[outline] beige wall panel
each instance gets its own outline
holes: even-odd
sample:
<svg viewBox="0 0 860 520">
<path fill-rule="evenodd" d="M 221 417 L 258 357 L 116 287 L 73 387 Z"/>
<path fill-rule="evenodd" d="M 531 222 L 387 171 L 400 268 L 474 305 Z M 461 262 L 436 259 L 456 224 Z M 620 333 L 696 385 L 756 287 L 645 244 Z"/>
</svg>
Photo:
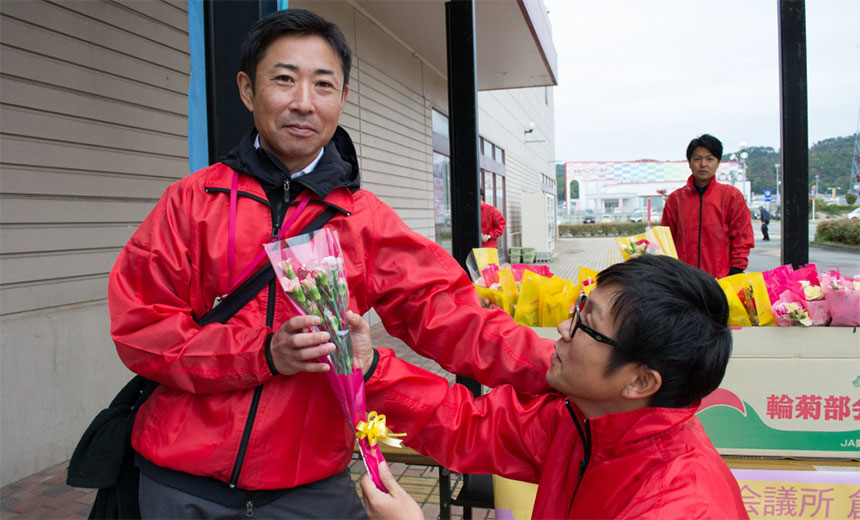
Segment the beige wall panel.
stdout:
<svg viewBox="0 0 860 520">
<path fill-rule="evenodd" d="M 108 335 L 108 310 L 105 303 L 108 274 L 122 246 L 150 211 L 167 185 L 188 173 L 187 144 L 187 79 L 189 64 L 186 0 L 141 2 L 0 0 L 0 176 L 0 280 L 2 417 L 0 421 L 0 475 L 3 485 L 68 459 L 84 428 L 130 376 L 120 363 Z M 29 399 L 39 406 L 20 406 Z"/>
<path fill-rule="evenodd" d="M 177 114 L 187 114 L 187 100 L 186 95 L 112 76 L 106 74 L 4 46 L 0 50 L 0 61 L 3 65 L 3 72 L 8 75 L 26 78 L 50 85 L 61 79 L 63 87 L 112 99 L 124 99 L 140 105 Z"/>
<path fill-rule="evenodd" d="M 416 107 L 420 107 L 424 102 L 421 90 L 415 90 L 410 86 L 401 82 L 404 75 L 413 72 L 409 70 L 402 71 L 402 74 L 392 76 L 385 70 L 380 68 L 376 62 L 366 59 L 357 60 L 359 70 L 362 72 L 362 81 L 366 88 L 371 88 L 377 92 L 383 92 L 385 96 L 397 101 L 406 107 L 410 107 L 413 110 L 420 112 Z M 418 61 L 416 57 L 412 59 Z"/>
<path fill-rule="evenodd" d="M 6 255 L 18 253 L 34 253 L 50 251 L 78 249 L 96 249 L 113 248 L 118 250 L 126 243 L 136 229 L 138 222 L 126 224 L 122 223 L 95 225 L 27 225 L 5 226 L 0 231 L 0 254 Z M 4 258 L 4 270 L 6 265 Z"/>
<path fill-rule="evenodd" d="M 149 18 L 158 23 L 165 24 L 182 33 L 187 33 L 188 26 L 187 3 L 183 6 L 167 2 L 155 0 L 122 0 L 119 4 L 126 9 Z"/>
<path fill-rule="evenodd" d="M 4 163 L 36 166 L 52 168 L 66 168 L 89 171 L 108 171 L 133 174 L 174 176 L 178 178 L 188 174 L 188 157 L 175 157 L 148 155 L 116 149 L 103 149 L 64 143 L 37 141 L 15 137 L 4 136 L 0 143 L 0 156 Z"/>
<path fill-rule="evenodd" d="M 426 128 L 419 129 L 414 129 L 403 125 L 395 121 L 383 117 L 371 111 L 362 111 L 361 128 L 363 133 L 372 134 L 377 134 L 381 137 L 394 142 L 405 143 L 411 143 L 411 146 L 416 148 L 420 147 L 424 144 L 426 136 Z"/>
<path fill-rule="evenodd" d="M 387 99 L 381 96 L 374 98 L 367 95 L 362 98 L 361 114 L 365 118 L 373 116 L 373 120 L 385 128 L 403 128 L 407 130 L 402 135 L 423 143 L 423 138 L 425 130 L 424 118 L 418 119 L 419 118 L 404 117 L 401 112 L 392 109 L 392 103 Z"/>
<path fill-rule="evenodd" d="M 88 251 L 73 251 L 10 255 L 4 258 L 3 268 L 0 272 L 0 284 L 18 284 L 38 281 L 47 278 L 51 279 L 85 277 L 96 275 L 104 275 L 109 272 L 121 248 L 113 248 L 108 250 Z"/>
<path fill-rule="evenodd" d="M 102 197 L 146 199 L 156 200 L 171 183 L 175 182 L 176 177 L 167 177 L 132 175 L 124 175 L 108 173 L 92 173 L 77 171 L 5 166 L 2 171 L 2 190 L 4 194 L 35 194 L 48 196 L 85 197 Z"/>
<path fill-rule="evenodd" d="M 399 170 L 422 172 L 426 164 L 426 160 L 421 160 L 425 154 L 411 149 L 391 147 L 381 148 L 375 147 L 368 143 L 365 143 L 363 157 L 367 160 L 374 160 L 386 163 Z M 399 171 L 394 171 L 399 174 L 404 174 Z"/>
<path fill-rule="evenodd" d="M 376 172 L 385 176 L 378 181 L 408 186 L 412 186 L 417 190 L 428 189 L 432 184 L 432 177 L 417 169 L 406 169 L 393 166 L 390 162 L 385 162 L 373 159 L 367 153 L 363 157 L 362 167 L 368 174 L 366 178 L 370 181 L 377 181 L 371 176 Z M 398 179 L 404 179 L 399 182 Z"/>
<path fill-rule="evenodd" d="M 353 64 L 355 61 L 356 48 L 355 31 L 355 14 L 354 10 L 348 3 L 341 0 L 289 0 L 289 8 L 299 8 L 309 10 L 318 14 L 327 20 L 338 25 L 343 33 L 353 53 Z"/>
<path fill-rule="evenodd" d="M 162 2 L 171 6 L 175 8 L 180 11 L 187 13 L 188 11 L 188 5 L 187 0 L 161 0 Z"/>
<path fill-rule="evenodd" d="M 155 153 L 177 157 L 181 157 L 187 154 L 188 146 L 186 136 L 172 136 L 157 132 L 83 120 L 77 118 L 26 109 L 8 107 L 4 110 L 0 130 L 4 134 L 22 135 L 37 139 L 64 141 L 72 140 L 82 145 L 103 146 L 144 153 Z"/>
<path fill-rule="evenodd" d="M 97 2 L 90 0 L 62 0 L 61 6 L 70 11 L 102 21 L 130 33 L 146 35 L 146 38 L 158 43 L 166 48 L 163 51 L 178 51 L 188 55 L 187 22 L 180 28 L 170 26 L 160 21 L 133 11 L 118 3 L 108 2 Z M 167 9 L 161 8 L 158 12 L 173 11 L 172 7 Z M 158 15 L 159 19 L 163 15 Z"/>
<path fill-rule="evenodd" d="M 32 197 L 20 198 L 7 196 L 3 198 L 0 207 L 0 220 L 5 224 L 20 224 L 81 223 L 142 222 L 156 204 L 157 200 L 145 201 L 134 200 L 129 202 L 118 201 L 53 199 L 47 202 L 43 199 Z M 50 212 L 45 206 L 50 203 Z"/>
<path fill-rule="evenodd" d="M 6 485 L 69 458 L 80 436 L 98 411 L 107 406 L 112 397 L 133 374 L 121 364 L 109 335 L 108 309 L 106 304 L 90 304 L 2 318 L 0 341 L 0 408 L 3 414 L 0 430 L 0 485 Z"/>
<path fill-rule="evenodd" d="M 426 141 L 426 133 L 422 132 L 413 131 L 378 116 L 372 112 L 363 112 L 364 118 L 361 122 L 361 128 L 364 134 L 389 143 L 395 143 L 399 146 L 406 146 L 412 149 L 422 151 L 425 155 L 430 152 L 425 149 Z M 369 137 L 365 137 L 365 142 Z"/>
<path fill-rule="evenodd" d="M 349 133 L 353 140 L 356 145 L 360 142 L 358 139 L 358 133 L 357 129 L 360 124 L 359 118 L 355 115 L 347 114 L 345 110 L 344 112 L 339 120 L 339 126 L 343 127 Z"/>
<path fill-rule="evenodd" d="M 366 175 L 363 175 L 362 184 L 365 188 L 371 184 L 377 187 L 373 190 L 379 197 L 383 195 L 387 197 L 396 196 L 400 193 L 407 195 L 412 198 L 421 197 L 425 197 L 424 190 L 432 189 L 432 185 L 429 181 L 419 180 L 417 176 L 410 176 L 408 171 L 404 172 L 400 175 L 390 175 L 390 172 L 383 170 L 374 170 L 368 169 Z"/>
<path fill-rule="evenodd" d="M 357 118 L 359 117 L 360 108 L 357 100 L 359 99 L 358 88 L 358 84 L 354 85 L 350 85 L 350 90 L 347 97 L 347 102 L 341 115 L 341 119 L 346 116 Z"/>
<path fill-rule="evenodd" d="M 66 8 L 66 2 L 53 4 L 38 0 L 3 0 L 0 4 L 0 13 L 23 20 L 35 25 L 91 43 L 95 45 L 157 64 L 174 71 L 185 72 L 189 70 L 190 57 L 188 53 L 187 34 L 185 43 L 180 49 L 168 49 L 161 42 L 142 31 L 142 27 L 133 26 L 131 31 L 121 29 L 107 21 L 102 21 L 98 14 L 92 17 L 82 15 Z M 106 2 L 84 2 L 97 10 Z"/>
<path fill-rule="evenodd" d="M 135 127 L 177 136 L 185 136 L 187 132 L 187 115 L 157 111 L 120 100 L 110 100 L 103 98 L 96 98 L 86 93 L 73 91 L 54 85 L 47 85 L 9 77 L 0 79 L 0 104 L 13 105 L 97 121 L 125 125 L 133 124 Z"/>
<path fill-rule="evenodd" d="M 448 113 L 448 86 L 446 78 L 440 75 L 433 69 L 425 64 L 423 64 L 423 93 L 428 103 L 440 109 L 446 114 Z"/>
<path fill-rule="evenodd" d="M 410 51 L 395 42 L 385 31 L 361 14 L 357 12 L 355 25 L 356 35 L 356 45 L 354 50 L 361 56 L 361 60 L 372 63 L 375 67 L 413 92 L 422 92 L 422 62 L 414 57 Z"/>
<path fill-rule="evenodd" d="M 410 228 L 417 224 L 425 228 L 428 224 L 432 226 L 432 219 L 427 219 L 427 211 L 424 209 L 407 207 L 405 208 L 400 208 L 398 211 L 399 216 L 406 222 L 410 223 Z"/>
<path fill-rule="evenodd" d="M 363 182 L 363 188 L 370 190 L 378 197 L 382 199 L 388 199 L 411 200 L 413 207 L 432 210 L 432 203 L 428 205 L 422 193 L 415 189 L 414 184 L 407 187 L 394 185 L 387 182 L 379 182 L 380 180 L 384 181 L 386 180 L 382 174 L 376 174 L 376 182 L 372 181 Z"/>
<path fill-rule="evenodd" d="M 17 42 L 25 41 L 30 42 L 26 51 L 84 67 L 166 89 L 183 95 L 187 93 L 188 73 L 171 71 L 159 65 L 146 62 L 133 57 L 117 53 L 109 49 L 102 49 L 91 44 L 36 27 L 26 23 L 4 18 L 0 40 L 4 45 L 13 45 Z"/>
<path fill-rule="evenodd" d="M 396 154 L 403 155 L 408 158 L 416 160 L 420 162 L 419 169 L 424 169 L 430 158 L 425 146 L 419 142 L 406 143 L 405 140 L 398 139 L 396 134 L 384 130 L 379 133 L 368 133 L 364 143 L 368 147 L 389 151 Z"/>
<path fill-rule="evenodd" d="M 386 103 L 380 113 L 392 112 L 399 115 L 388 116 L 394 119 L 404 119 L 416 122 L 419 126 L 423 124 L 424 116 L 424 102 L 422 97 L 416 93 L 410 92 L 405 95 L 392 86 L 396 84 L 390 78 L 380 77 L 376 71 L 362 70 L 364 100 L 368 101 L 385 99 Z M 363 103 L 362 108 L 367 107 Z"/>
<path fill-rule="evenodd" d="M 88 277 L 65 280 L 50 280 L 45 282 L 25 283 L 4 287 L 0 293 L 0 314 L 6 315 L 42 309 L 102 300 L 106 298 L 108 277 L 106 273 Z M 68 452 L 66 459 L 72 454 Z"/>
</svg>

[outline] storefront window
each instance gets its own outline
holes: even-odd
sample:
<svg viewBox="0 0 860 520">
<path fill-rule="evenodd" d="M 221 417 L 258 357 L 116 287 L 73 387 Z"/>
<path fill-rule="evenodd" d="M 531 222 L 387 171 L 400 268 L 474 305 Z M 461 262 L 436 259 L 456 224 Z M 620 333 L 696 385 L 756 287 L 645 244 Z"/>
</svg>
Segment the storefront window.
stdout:
<svg viewBox="0 0 860 520">
<path fill-rule="evenodd" d="M 434 172 L 434 202 L 435 224 L 435 241 L 450 253 L 452 253 L 452 237 L 450 193 L 450 162 L 449 157 L 439 153 L 433 152 Z"/>
<path fill-rule="evenodd" d="M 449 124 L 448 119 L 446 116 L 435 110 L 432 110 L 432 130 L 434 134 L 438 134 L 442 136 L 447 139 L 449 138 Z"/>
</svg>

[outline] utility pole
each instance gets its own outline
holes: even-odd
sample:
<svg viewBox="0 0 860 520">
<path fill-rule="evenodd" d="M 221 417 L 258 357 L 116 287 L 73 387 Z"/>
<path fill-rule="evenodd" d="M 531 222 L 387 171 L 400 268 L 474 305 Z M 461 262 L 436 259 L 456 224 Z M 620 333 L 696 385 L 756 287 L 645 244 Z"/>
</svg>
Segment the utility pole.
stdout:
<svg viewBox="0 0 860 520">
<path fill-rule="evenodd" d="M 815 208 L 816 200 L 818 193 L 818 186 L 819 176 L 820 175 L 816 174 L 815 179 L 814 191 L 812 201 L 812 219 L 814 222 L 815 218 Z"/>
<path fill-rule="evenodd" d="M 781 205 L 780 193 L 779 188 L 780 190 L 780 177 L 779 172 L 780 164 L 775 162 L 774 166 L 776 171 L 776 201 L 777 199 Z"/>
</svg>

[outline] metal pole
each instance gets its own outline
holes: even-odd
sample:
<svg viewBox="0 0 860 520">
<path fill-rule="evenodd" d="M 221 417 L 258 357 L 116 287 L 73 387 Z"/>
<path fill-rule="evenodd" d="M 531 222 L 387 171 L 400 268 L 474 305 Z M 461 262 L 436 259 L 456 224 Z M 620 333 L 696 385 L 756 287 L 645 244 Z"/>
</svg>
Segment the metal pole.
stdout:
<svg viewBox="0 0 860 520">
<path fill-rule="evenodd" d="M 449 122 L 451 174 L 452 248 L 454 257 L 466 270 L 466 260 L 472 249 L 481 245 L 479 186 L 479 157 L 477 95 L 476 49 L 474 13 L 473 0 L 449 0 L 446 4 Z"/>
<path fill-rule="evenodd" d="M 472 249 L 481 246 L 479 183 L 479 158 L 475 22 L 474 0 L 448 0 L 446 4 L 446 20 L 449 122 L 451 174 L 452 248 L 453 255 L 465 271 L 467 258 Z M 481 385 L 475 380 L 462 376 L 456 376 L 457 382 L 464 385 L 476 396 L 481 395 Z"/>
<path fill-rule="evenodd" d="M 779 0 L 778 10 L 779 18 L 781 133 L 781 159 L 783 182 L 783 211 L 781 223 L 781 261 L 799 267 L 808 263 L 809 251 L 809 235 L 808 212 L 809 207 L 808 142 L 808 111 L 805 8 L 805 0 Z"/>
</svg>

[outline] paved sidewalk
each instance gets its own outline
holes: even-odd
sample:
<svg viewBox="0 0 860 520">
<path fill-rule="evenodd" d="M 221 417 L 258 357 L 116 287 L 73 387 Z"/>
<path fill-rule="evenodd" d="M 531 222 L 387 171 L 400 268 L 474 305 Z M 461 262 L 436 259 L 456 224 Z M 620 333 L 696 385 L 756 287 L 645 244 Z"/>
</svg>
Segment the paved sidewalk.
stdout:
<svg viewBox="0 0 860 520">
<path fill-rule="evenodd" d="M 73 488 L 65 484 L 67 461 L 1 488 L 0 491 L 0 519 L 27 518 L 56 519 L 87 519 L 96 490 Z M 588 238 L 584 239 L 560 239 L 558 243 L 558 258 L 548 265 L 553 273 L 564 278 L 575 279 L 580 264 L 600 271 L 612 261 L 620 260 L 612 238 Z M 437 469 L 424 466 L 395 463 L 390 467 L 399 482 L 422 507 L 426 518 L 432 519 L 437 518 L 439 511 L 438 478 Z M 389 336 L 380 324 L 372 326 L 374 345 L 392 348 L 399 357 L 447 378 L 453 383 L 454 377 L 433 361 L 422 357 L 414 352 L 397 339 Z M 350 466 L 353 480 L 357 481 L 365 471 L 363 462 L 355 459 Z M 475 519 L 494 519 L 494 510 L 474 508 L 472 513 Z M 452 519 L 462 519 L 462 507 L 452 506 Z M 456 488 L 451 495 L 458 494 Z"/>
</svg>

